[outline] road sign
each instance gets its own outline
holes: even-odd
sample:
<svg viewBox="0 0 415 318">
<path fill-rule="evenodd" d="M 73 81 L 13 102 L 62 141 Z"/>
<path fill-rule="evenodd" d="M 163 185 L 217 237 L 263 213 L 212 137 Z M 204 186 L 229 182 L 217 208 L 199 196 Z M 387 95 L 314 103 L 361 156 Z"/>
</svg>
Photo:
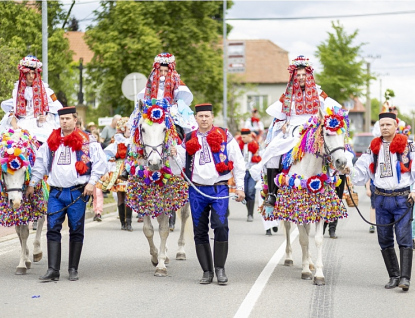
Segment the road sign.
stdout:
<svg viewBox="0 0 415 318">
<path fill-rule="evenodd" d="M 128 99 L 135 102 L 136 105 L 136 101 L 137 95 L 146 85 L 147 81 L 147 77 L 140 73 L 135 72 L 127 75 L 124 79 L 122 83 L 122 91 L 124 96 Z"/>
<path fill-rule="evenodd" d="M 98 119 L 98 126 L 105 126 L 110 125 L 113 119 L 113 117 L 101 117 L 99 118 Z"/>
<path fill-rule="evenodd" d="M 227 62 L 228 60 L 228 72 L 231 73 L 244 73 L 246 64 L 245 57 L 245 42 L 243 41 L 229 41 L 228 43 L 228 47 L 227 51 L 228 55 Z"/>
</svg>

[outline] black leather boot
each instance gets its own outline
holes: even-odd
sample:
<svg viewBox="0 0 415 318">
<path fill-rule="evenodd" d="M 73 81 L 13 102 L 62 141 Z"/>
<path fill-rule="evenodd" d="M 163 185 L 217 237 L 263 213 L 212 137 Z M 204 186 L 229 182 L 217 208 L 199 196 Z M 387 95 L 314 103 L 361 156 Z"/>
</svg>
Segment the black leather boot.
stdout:
<svg viewBox="0 0 415 318">
<path fill-rule="evenodd" d="M 70 281 L 75 281 L 79 279 L 78 274 L 78 267 L 80 259 L 82 249 L 83 245 L 83 242 L 70 242 L 69 245 L 69 262 L 68 266 L 69 278 Z"/>
<path fill-rule="evenodd" d="M 203 275 L 201 281 L 200 279 L 200 284 L 210 284 L 212 281 L 214 276 L 213 267 L 212 255 L 211 248 L 209 243 L 205 244 L 200 244 L 196 245 L 196 251 L 198 259 L 203 271 Z"/>
<path fill-rule="evenodd" d="M 176 217 L 176 211 L 173 212 L 172 211 L 169 219 L 169 229 L 170 231 L 174 231 L 175 227 Z"/>
<path fill-rule="evenodd" d="M 39 277 L 39 280 L 46 281 L 58 281 L 60 276 L 61 251 L 61 242 L 51 241 L 47 241 L 48 263 L 48 267 L 47 271 L 45 275 Z"/>
<path fill-rule="evenodd" d="M 280 171 L 279 169 L 267 169 L 267 177 L 268 189 L 268 193 L 264 201 L 264 205 L 267 206 L 274 207 L 276 202 L 276 196 L 278 189 L 278 188 L 275 183 L 274 180 L 276 176 Z"/>
<path fill-rule="evenodd" d="M 401 273 L 401 277 L 399 282 L 399 286 L 403 291 L 407 291 L 409 290 L 411 274 L 412 266 L 413 253 L 413 249 L 411 248 L 406 248 L 402 247 L 401 249 L 400 247 L 400 257 Z"/>
<path fill-rule="evenodd" d="M 336 231 L 336 227 L 337 227 L 338 220 L 336 219 L 335 221 L 331 222 L 328 224 L 329 230 L 329 232 L 330 238 L 335 239 L 337 239 Z"/>
<path fill-rule="evenodd" d="M 125 230 L 126 229 L 125 216 L 125 203 L 122 203 L 118 205 L 119 219 L 120 217 L 121 226 L 121 230 Z"/>
<path fill-rule="evenodd" d="M 133 230 L 131 223 L 132 225 L 132 210 L 127 204 L 125 208 L 126 215 L 126 219 L 125 230 L 132 232 Z"/>
<path fill-rule="evenodd" d="M 227 284 L 228 280 L 228 279 L 225 272 L 225 265 L 227 257 L 228 251 L 228 242 L 226 241 L 227 242 L 214 241 L 214 259 L 215 271 L 217 279 L 219 285 L 223 285 Z"/>
<path fill-rule="evenodd" d="M 254 200 L 250 200 L 246 202 L 247 209 L 248 213 L 247 220 L 249 222 L 253 222 L 253 215 L 255 202 Z"/>
<path fill-rule="evenodd" d="M 381 250 L 384 261 L 390 278 L 389 282 L 385 285 L 386 290 L 387 289 L 391 289 L 397 287 L 399 282 L 399 266 L 397 257 L 394 248 L 386 248 L 388 249 Z"/>
</svg>

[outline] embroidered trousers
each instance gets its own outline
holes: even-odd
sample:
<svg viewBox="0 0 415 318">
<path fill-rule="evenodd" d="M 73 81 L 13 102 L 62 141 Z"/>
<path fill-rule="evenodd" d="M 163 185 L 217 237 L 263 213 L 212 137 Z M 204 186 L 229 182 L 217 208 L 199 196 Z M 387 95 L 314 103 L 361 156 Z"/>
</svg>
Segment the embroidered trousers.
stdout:
<svg viewBox="0 0 415 318">
<path fill-rule="evenodd" d="M 86 205 L 86 200 L 82 195 L 75 203 L 70 206 L 69 205 L 81 195 L 83 191 L 83 188 L 71 191 L 71 188 L 63 188 L 62 191 L 55 188 L 52 188 L 49 195 L 48 208 L 48 213 L 60 212 L 53 214 L 47 216 L 47 237 L 48 241 L 54 241 L 61 242 L 61 234 L 62 224 L 65 219 L 66 214 L 68 217 L 68 221 L 70 237 L 70 242 L 83 242 L 84 236 L 85 213 Z M 67 210 L 59 211 L 68 206 Z"/>
<path fill-rule="evenodd" d="M 378 241 L 381 249 L 392 248 L 394 247 L 394 228 L 395 230 L 396 240 L 399 247 L 412 247 L 412 231 L 410 219 L 411 219 L 411 211 L 406 214 L 404 218 L 393 226 L 383 227 L 377 227 Z M 407 196 L 403 196 L 389 197 L 381 195 L 376 195 L 375 199 L 376 219 L 376 224 L 388 224 L 398 220 L 401 216 L 407 212 L 408 207 Z M 385 192 L 391 192 L 393 191 L 383 190 Z"/>
<path fill-rule="evenodd" d="M 193 222 L 194 236 L 195 244 L 209 244 L 209 215 L 210 219 L 211 227 L 214 231 L 214 241 L 228 241 L 228 235 L 229 231 L 228 224 L 228 220 L 226 214 L 229 203 L 229 199 L 214 199 L 208 198 L 198 193 L 193 187 L 189 187 L 189 200 L 191 207 L 192 218 Z M 218 197 L 229 196 L 229 189 L 227 185 L 219 185 L 217 186 L 203 186 L 197 187 L 201 192 L 210 196 Z"/>
</svg>

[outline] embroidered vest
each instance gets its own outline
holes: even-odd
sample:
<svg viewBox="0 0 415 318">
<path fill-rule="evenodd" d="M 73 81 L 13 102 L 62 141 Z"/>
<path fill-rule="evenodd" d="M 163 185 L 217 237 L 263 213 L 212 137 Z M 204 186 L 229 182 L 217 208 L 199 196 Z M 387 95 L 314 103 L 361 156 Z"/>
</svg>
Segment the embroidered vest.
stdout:
<svg viewBox="0 0 415 318">
<path fill-rule="evenodd" d="M 220 133 L 221 133 L 223 137 L 223 141 L 221 145 L 221 149 L 219 152 L 215 152 L 211 151 L 213 158 L 215 166 L 223 161 L 227 166 L 229 162 L 227 151 L 227 130 L 219 127 L 213 127 L 213 129 L 218 129 Z M 186 175 L 191 181 L 192 179 L 194 164 L 194 159 L 195 155 L 190 155 L 186 150 L 186 154 L 185 173 Z M 218 174 L 221 176 L 225 175 L 231 172 L 232 169 L 228 169 L 223 171 L 218 171 Z M 185 138 L 185 142 L 188 142 L 192 137 L 192 132 L 186 134 Z"/>
</svg>

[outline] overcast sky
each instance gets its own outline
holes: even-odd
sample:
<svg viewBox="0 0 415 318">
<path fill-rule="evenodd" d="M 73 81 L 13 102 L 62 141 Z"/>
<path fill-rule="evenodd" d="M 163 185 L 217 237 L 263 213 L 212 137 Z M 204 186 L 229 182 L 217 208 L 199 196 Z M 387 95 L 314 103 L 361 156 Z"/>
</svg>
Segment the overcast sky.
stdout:
<svg viewBox="0 0 415 318">
<path fill-rule="evenodd" d="M 327 32 L 332 32 L 331 21 L 339 20 L 345 28 L 346 33 L 350 34 L 356 30 L 360 30 L 354 44 L 365 43 L 361 54 L 371 65 L 372 70 L 378 78 L 371 84 L 371 97 L 380 99 L 380 77 L 382 81 L 382 91 L 388 88 L 394 90 L 396 96 L 393 100 L 394 104 L 400 107 L 402 111 L 409 114 L 411 110 L 415 110 L 415 100 L 412 93 L 415 87 L 415 1 L 406 1 L 234 1 L 234 5 L 227 13 L 227 18 L 304 17 L 373 14 L 411 11 L 412 13 L 331 19 L 295 20 L 227 21 L 233 28 L 228 39 L 268 39 L 289 52 L 290 60 L 299 55 L 304 55 L 310 58 L 317 72 L 321 68 L 315 57 L 316 47 L 328 38 Z M 83 0 L 78 0 L 71 13 L 79 20 L 94 18 L 93 10 L 99 8 L 99 1 Z M 88 25 L 93 23 L 92 19 L 81 22 L 81 30 L 85 30 Z M 66 10 L 72 1 L 64 0 Z M 371 55 L 378 58 L 366 58 Z"/>
</svg>

